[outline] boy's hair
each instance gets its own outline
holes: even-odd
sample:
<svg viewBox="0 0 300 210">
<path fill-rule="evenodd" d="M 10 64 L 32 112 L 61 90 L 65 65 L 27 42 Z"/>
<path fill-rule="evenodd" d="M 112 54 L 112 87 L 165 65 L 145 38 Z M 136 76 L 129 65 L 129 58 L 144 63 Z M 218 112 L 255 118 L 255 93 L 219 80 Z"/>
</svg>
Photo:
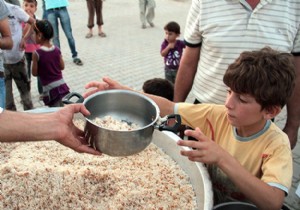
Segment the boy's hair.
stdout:
<svg viewBox="0 0 300 210">
<path fill-rule="evenodd" d="M 169 81 L 165 79 L 159 78 L 152 78 L 154 79 L 150 79 L 144 82 L 143 87 L 143 91 L 146 93 L 155 95 L 163 97 L 168 99 L 169 100 L 173 101 L 174 89 L 174 88 L 173 84 Z"/>
<path fill-rule="evenodd" d="M 44 19 L 45 20 L 37 20 L 35 24 L 34 25 L 34 31 L 37 33 L 41 33 L 44 39 L 48 40 L 52 39 L 54 34 L 52 25 L 51 24 L 49 21 Z"/>
<path fill-rule="evenodd" d="M 37 0 L 23 0 L 23 4 L 25 2 L 30 3 L 34 3 L 36 7 L 38 3 L 37 4 Z"/>
<path fill-rule="evenodd" d="M 286 104 L 293 91 L 295 84 L 295 67 L 292 55 L 288 53 L 282 53 L 274 50 L 269 47 L 266 47 L 258 51 L 246 51 L 240 54 L 234 63 L 230 64 L 223 78 L 223 82 L 233 91 L 240 94 L 249 94 L 255 98 L 256 102 L 260 104 L 263 110 L 276 106 L 281 106 L 281 108 Z"/>
<path fill-rule="evenodd" d="M 176 22 L 172 21 L 168 23 L 164 26 L 164 30 L 171 32 L 173 32 L 177 34 L 180 34 L 180 25 Z"/>
</svg>

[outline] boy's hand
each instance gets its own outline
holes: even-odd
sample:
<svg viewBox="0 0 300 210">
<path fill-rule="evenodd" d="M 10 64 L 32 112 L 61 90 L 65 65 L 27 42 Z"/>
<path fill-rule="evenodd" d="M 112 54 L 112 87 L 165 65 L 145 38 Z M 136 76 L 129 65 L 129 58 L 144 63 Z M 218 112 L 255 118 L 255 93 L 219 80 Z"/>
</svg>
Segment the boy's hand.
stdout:
<svg viewBox="0 0 300 210">
<path fill-rule="evenodd" d="M 202 133 L 199 128 L 194 129 L 196 130 L 186 130 L 184 135 L 193 137 L 199 141 L 197 141 L 179 140 L 177 144 L 181 146 L 187 146 L 185 147 L 195 148 L 195 150 L 190 151 L 182 150 L 180 155 L 187 156 L 189 160 L 194 161 L 196 161 L 209 164 L 218 164 L 222 157 L 222 152 L 223 154 L 224 150 L 212 140 L 211 140 Z"/>
<path fill-rule="evenodd" d="M 168 49 L 173 49 L 175 46 L 176 42 L 172 42 L 171 44 L 171 41 L 168 45 Z"/>
<path fill-rule="evenodd" d="M 24 37 L 23 36 L 19 45 L 19 50 L 21 51 L 25 50 L 26 45 Z"/>
<path fill-rule="evenodd" d="M 95 81 L 90 82 L 85 85 L 85 89 L 89 89 L 88 92 L 84 93 L 83 96 L 85 98 L 99 91 L 115 89 L 125 89 L 129 90 L 130 88 L 127 87 L 120 84 L 116 81 L 111 79 L 108 77 L 104 77 L 103 80 L 103 82 Z M 89 88 L 94 88 L 92 89 Z"/>
</svg>

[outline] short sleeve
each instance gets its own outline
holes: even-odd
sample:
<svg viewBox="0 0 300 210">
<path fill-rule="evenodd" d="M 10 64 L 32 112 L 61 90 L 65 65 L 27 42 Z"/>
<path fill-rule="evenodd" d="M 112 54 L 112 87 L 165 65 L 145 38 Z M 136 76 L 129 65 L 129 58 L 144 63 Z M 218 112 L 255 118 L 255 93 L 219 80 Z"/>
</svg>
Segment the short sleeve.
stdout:
<svg viewBox="0 0 300 210">
<path fill-rule="evenodd" d="M 185 30 L 184 35 L 184 40 L 186 45 L 191 47 L 194 46 L 196 47 L 197 46 L 201 45 L 202 39 L 202 34 L 201 34 L 199 25 L 200 23 L 200 18 L 201 10 L 200 1 L 196 0 L 193 0 L 187 18 Z"/>
<path fill-rule="evenodd" d="M 5 1 L 0 1 L 0 20 L 2 20 L 8 16 L 9 15 L 9 11 L 7 7 L 4 2 Z"/>
</svg>

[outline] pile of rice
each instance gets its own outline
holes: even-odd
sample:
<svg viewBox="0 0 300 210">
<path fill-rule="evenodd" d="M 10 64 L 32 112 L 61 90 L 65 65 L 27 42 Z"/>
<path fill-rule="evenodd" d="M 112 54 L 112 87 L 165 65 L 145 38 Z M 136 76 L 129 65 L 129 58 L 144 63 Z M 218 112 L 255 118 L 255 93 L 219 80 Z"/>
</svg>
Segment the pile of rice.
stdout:
<svg viewBox="0 0 300 210">
<path fill-rule="evenodd" d="M 16 143 L 14 144 L 0 143 L 0 209 L 83 209 L 87 210 L 98 209 L 196 209 L 196 203 L 195 194 L 187 175 L 174 161 L 159 148 L 153 144 L 149 146 L 142 152 L 136 155 L 116 158 L 104 155 L 98 156 L 77 153 L 70 149 L 65 147 L 54 141 L 46 142 Z"/>
</svg>

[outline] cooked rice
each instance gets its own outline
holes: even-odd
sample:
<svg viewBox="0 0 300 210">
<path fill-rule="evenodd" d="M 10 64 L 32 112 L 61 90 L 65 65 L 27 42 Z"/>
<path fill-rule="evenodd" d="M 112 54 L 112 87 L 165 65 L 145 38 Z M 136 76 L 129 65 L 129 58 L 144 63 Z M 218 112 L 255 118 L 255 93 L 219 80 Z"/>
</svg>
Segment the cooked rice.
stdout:
<svg viewBox="0 0 300 210">
<path fill-rule="evenodd" d="M 119 120 L 116 119 L 109 115 L 102 118 L 96 117 L 92 122 L 101 127 L 104 128 L 112 130 L 122 131 L 126 131 L 135 130 L 139 128 L 141 126 L 139 126 L 135 123 Z"/>
<path fill-rule="evenodd" d="M 88 210 L 97 209 L 196 209 L 196 204 L 195 193 L 187 175 L 172 158 L 167 155 L 159 148 L 152 143 L 143 151 L 136 155 L 116 158 L 104 155 L 98 156 L 77 153 L 70 149 L 65 147 L 54 141 L 48 141 L 46 142 L 32 142 L 16 144 L 17 146 L 13 147 L 8 143 L 0 143 L 1 153 L 6 155 L 1 155 L 0 170 L 0 193 L 1 209 L 84 209 Z"/>
</svg>

